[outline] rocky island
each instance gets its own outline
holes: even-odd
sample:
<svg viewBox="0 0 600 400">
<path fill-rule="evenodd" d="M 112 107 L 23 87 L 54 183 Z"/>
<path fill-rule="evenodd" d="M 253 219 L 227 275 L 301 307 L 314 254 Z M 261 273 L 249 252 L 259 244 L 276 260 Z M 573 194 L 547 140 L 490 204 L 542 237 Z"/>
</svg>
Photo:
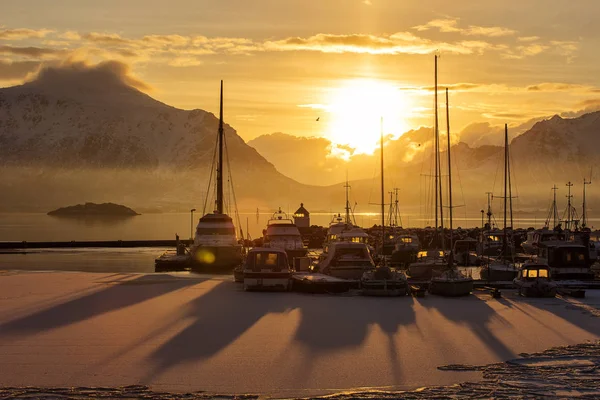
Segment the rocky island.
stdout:
<svg viewBox="0 0 600 400">
<path fill-rule="evenodd" d="M 68 217 L 128 217 L 140 215 L 137 212 L 126 206 L 112 203 L 104 203 L 100 204 L 92 203 L 85 203 L 72 206 L 64 207 L 46 213 L 51 216 Z"/>
</svg>

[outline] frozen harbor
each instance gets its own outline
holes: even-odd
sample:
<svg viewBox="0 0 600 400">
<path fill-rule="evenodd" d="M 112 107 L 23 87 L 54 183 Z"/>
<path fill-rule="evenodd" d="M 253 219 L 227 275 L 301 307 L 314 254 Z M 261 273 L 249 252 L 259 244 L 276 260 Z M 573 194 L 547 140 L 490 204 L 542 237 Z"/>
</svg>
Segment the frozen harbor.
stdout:
<svg viewBox="0 0 600 400">
<path fill-rule="evenodd" d="M 374 395 L 349 393 L 380 390 L 396 392 L 427 387 L 413 396 L 461 395 L 457 390 L 470 390 L 482 396 L 477 390 L 493 390 L 490 382 L 500 378 L 504 389 L 518 390 L 529 381 L 538 383 L 534 391 L 557 390 L 557 379 L 571 376 L 571 369 L 589 373 L 597 382 L 598 346 L 593 344 L 540 353 L 552 347 L 573 345 L 600 340 L 600 291 L 588 291 L 586 299 L 519 299 L 513 291 L 503 291 L 503 299 L 494 299 L 483 291 L 466 298 L 369 298 L 345 295 L 329 296 L 288 293 L 244 293 L 230 278 L 180 274 L 121 274 L 66 272 L 8 272 L 0 272 L 0 387 L 102 387 L 95 394 L 113 393 L 107 397 L 128 397 L 127 391 L 146 393 L 188 393 L 252 394 L 267 397 L 302 397 L 344 392 L 339 398 L 368 397 Z M 27 396 L 27 390 L 6 388 L 0 395 Z M 96 390 L 82 388 L 78 394 L 84 397 Z M 593 392 L 582 390 L 582 395 L 594 397 Z M 575 382 L 585 389 L 586 381 Z M 124 389 L 107 389 L 141 384 Z M 521 360 L 522 353 L 531 355 Z"/>
</svg>

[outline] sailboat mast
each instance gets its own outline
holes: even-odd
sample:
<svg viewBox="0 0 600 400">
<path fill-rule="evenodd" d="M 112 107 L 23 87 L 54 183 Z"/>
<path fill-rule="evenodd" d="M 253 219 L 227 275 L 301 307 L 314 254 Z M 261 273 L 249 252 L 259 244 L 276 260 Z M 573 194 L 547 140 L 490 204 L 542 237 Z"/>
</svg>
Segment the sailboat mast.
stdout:
<svg viewBox="0 0 600 400">
<path fill-rule="evenodd" d="M 583 200 L 582 209 L 583 207 L 582 214 L 582 228 L 584 228 L 587 226 L 587 222 L 586 201 L 586 186 L 590 184 L 591 184 L 591 177 L 589 181 L 587 181 L 584 177 L 583 186 Z"/>
<path fill-rule="evenodd" d="M 435 189 L 435 231 L 437 236 L 439 227 L 438 220 L 438 201 L 439 197 L 438 186 L 439 161 L 438 154 L 439 147 L 438 140 L 438 77 L 438 70 L 437 55 L 435 55 L 435 68 L 434 99 L 434 112 L 435 116 L 434 125 L 434 147 L 435 169 L 435 179 L 434 183 Z"/>
<path fill-rule="evenodd" d="M 346 198 L 345 211 L 345 223 L 348 225 L 352 224 L 351 223 L 350 213 L 349 196 L 349 189 L 350 187 L 348 181 L 348 174 L 347 172 L 346 176 L 345 193 Z"/>
<path fill-rule="evenodd" d="M 572 212 L 572 207 L 571 200 L 573 196 L 571 194 L 571 187 L 574 185 L 569 181 L 566 185 L 568 188 L 568 194 L 567 196 L 568 200 L 567 215 L 567 219 L 565 228 L 570 230 L 572 219 L 572 215 L 571 210 Z"/>
<path fill-rule="evenodd" d="M 504 226 L 503 230 L 504 235 L 503 240 L 503 256 L 506 257 L 507 249 L 507 205 L 508 195 L 507 191 L 508 181 L 508 135 L 507 124 L 505 124 L 505 149 L 504 156 L 505 160 L 504 165 L 504 197 L 503 195 L 504 203 L 504 207 L 503 222 Z"/>
<path fill-rule="evenodd" d="M 553 191 L 553 230 L 557 225 L 557 215 L 558 213 L 556 199 L 556 192 L 558 189 L 555 184 L 552 189 Z"/>
<path fill-rule="evenodd" d="M 219 117 L 218 140 L 218 154 L 217 177 L 217 187 L 216 210 L 217 214 L 223 214 L 223 82 L 221 79 L 220 94 L 220 110 Z"/>
<path fill-rule="evenodd" d="M 381 180 L 381 213 L 382 235 L 382 250 L 384 245 L 385 235 L 385 216 L 384 185 L 384 159 L 383 148 L 384 144 L 383 121 L 383 117 L 381 117 L 380 122 L 380 158 Z"/>
<path fill-rule="evenodd" d="M 449 201 L 449 220 L 450 238 L 450 242 L 449 247 L 452 251 L 453 241 L 453 208 L 452 191 L 451 158 L 451 144 L 450 131 L 449 108 L 449 103 L 448 88 L 446 88 L 446 108 L 447 130 L 447 144 L 448 172 L 448 183 L 449 191 L 448 195 Z"/>
</svg>

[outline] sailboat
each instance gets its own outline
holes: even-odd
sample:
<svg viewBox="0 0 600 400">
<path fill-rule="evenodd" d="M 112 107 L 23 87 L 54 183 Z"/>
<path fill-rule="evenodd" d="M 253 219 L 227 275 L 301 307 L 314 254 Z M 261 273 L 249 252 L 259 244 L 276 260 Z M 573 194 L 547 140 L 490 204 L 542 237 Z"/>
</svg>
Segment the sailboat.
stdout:
<svg viewBox="0 0 600 400">
<path fill-rule="evenodd" d="M 422 251 L 417 254 L 417 261 L 409 264 L 408 273 L 411 278 L 417 280 L 425 280 L 429 281 L 434 275 L 439 274 L 445 270 L 446 266 L 444 259 L 444 239 L 443 216 L 440 165 L 439 142 L 438 109 L 438 56 L 435 54 L 435 89 L 434 94 L 435 98 L 434 111 L 435 116 L 434 125 L 434 139 L 435 179 L 434 183 L 435 189 L 435 233 L 432 243 L 434 248 L 427 251 Z M 438 210 L 440 216 L 441 228 L 438 223 Z M 438 248 L 441 244 L 442 249 Z"/>
<path fill-rule="evenodd" d="M 363 273 L 361 279 L 361 287 L 363 291 L 363 295 L 378 296 L 404 296 L 409 293 L 409 289 L 406 275 L 402 271 L 391 268 L 386 265 L 386 260 L 384 256 L 383 264 L 374 269 L 368 270 Z M 386 237 L 385 233 L 384 190 L 384 185 L 383 138 L 383 122 L 381 127 L 380 150 L 381 198 L 381 212 L 382 238 L 381 246 L 384 246 Z"/>
<path fill-rule="evenodd" d="M 512 221 L 512 202 L 510 182 L 509 144 L 508 139 L 508 131 L 507 124 L 505 124 L 505 141 L 504 164 L 504 222 L 504 226 L 502 236 L 502 249 L 499 257 L 481 268 L 481 279 L 489 281 L 512 281 L 518 275 L 518 270 L 513 260 L 514 252 L 514 248 L 509 241 L 510 235 L 508 230 L 507 217 L 507 200 L 511 200 L 511 223 Z"/>
<path fill-rule="evenodd" d="M 217 144 L 218 156 L 216 162 L 216 184 L 216 193 L 215 208 L 212 213 L 208 213 L 201 217 L 197 225 L 193 244 L 191 248 L 192 261 L 191 270 L 197 272 L 207 272 L 226 273 L 230 272 L 242 262 L 242 247 L 238 242 L 232 218 L 224 212 L 223 179 L 223 156 L 224 140 L 223 117 L 223 81 L 221 81 L 220 94 L 220 108 Z"/>
<path fill-rule="evenodd" d="M 473 279 L 466 276 L 457 269 L 454 263 L 453 251 L 449 251 L 446 270 L 440 274 L 442 275 L 432 277 L 429 287 L 429 293 L 445 296 L 462 296 L 469 295 L 473 289 Z M 447 149 L 448 171 L 449 209 L 449 223 L 450 237 L 449 249 L 453 249 L 453 208 L 452 195 L 451 150 L 448 94 L 448 90 L 446 87 L 446 106 L 447 128 Z"/>
</svg>

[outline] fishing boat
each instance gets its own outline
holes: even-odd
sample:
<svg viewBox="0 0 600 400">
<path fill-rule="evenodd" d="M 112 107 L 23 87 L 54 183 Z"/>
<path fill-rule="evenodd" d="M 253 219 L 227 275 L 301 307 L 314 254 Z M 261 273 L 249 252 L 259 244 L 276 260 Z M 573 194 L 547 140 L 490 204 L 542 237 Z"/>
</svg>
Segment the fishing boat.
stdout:
<svg viewBox="0 0 600 400">
<path fill-rule="evenodd" d="M 272 215 L 267 224 L 267 228 L 264 232 L 263 246 L 270 248 L 278 248 L 284 250 L 287 254 L 291 266 L 293 266 L 296 258 L 306 257 L 308 250 L 304 245 L 300 231 L 294 222 L 280 209 Z"/>
<path fill-rule="evenodd" d="M 429 286 L 429 292 L 433 294 L 450 297 L 465 296 L 470 294 L 473 289 L 473 279 L 465 275 L 456 268 L 453 258 L 453 252 L 451 251 L 448 256 L 446 269 L 440 274 L 431 278 Z M 447 129 L 447 150 L 448 172 L 448 188 L 449 210 L 449 246 L 453 250 L 453 208 L 452 185 L 451 143 L 449 111 L 448 89 L 446 89 L 446 107 Z M 435 88 L 437 97 L 437 55 L 436 58 L 436 84 Z M 442 207 L 441 197 L 440 199 L 440 207 Z"/>
<path fill-rule="evenodd" d="M 354 280 L 359 280 L 362 276 L 364 272 L 374 269 L 375 265 L 367 245 L 363 243 L 347 242 L 333 242 L 325 259 L 319 262 L 317 266 L 318 272 L 338 278 Z"/>
<path fill-rule="evenodd" d="M 244 264 L 243 271 L 243 287 L 245 291 L 254 290 L 281 290 L 286 291 L 291 289 L 291 278 L 293 271 L 289 264 L 286 252 L 284 250 L 276 248 L 254 248 L 249 251 Z"/>
<path fill-rule="evenodd" d="M 477 240 L 470 238 L 464 238 L 466 239 L 455 240 L 453 246 L 453 257 L 456 262 L 459 266 L 478 266 L 481 264 L 481 260 L 477 253 Z"/>
<path fill-rule="evenodd" d="M 511 239 L 512 229 L 512 191 L 510 183 L 510 160 L 509 153 L 508 130 L 507 124 L 505 124 L 504 141 L 504 210 L 503 219 L 504 225 L 502 233 L 501 251 L 498 257 L 492 260 L 488 258 L 488 263 L 481 268 L 480 275 L 483 280 L 490 281 L 512 281 L 518 275 L 518 269 L 514 260 L 514 247 Z M 510 210 L 511 228 L 509 229 L 507 220 L 508 200 L 510 200 Z"/>
<path fill-rule="evenodd" d="M 417 255 L 420 248 L 420 242 L 417 235 L 405 234 L 400 234 L 397 239 L 395 245 L 394 250 L 391 255 L 390 262 L 391 266 L 407 268 L 410 263 L 415 261 Z"/>
<path fill-rule="evenodd" d="M 527 263 L 522 266 L 517 277 L 512 281 L 517 289 L 520 296 L 533 297 L 555 297 L 557 290 L 557 284 L 551 280 L 550 268 L 547 264 L 531 263 Z"/>
<path fill-rule="evenodd" d="M 191 270 L 195 272 L 229 273 L 242 262 L 242 247 L 238 242 L 235 228 L 232 218 L 224 212 L 223 180 L 223 168 L 224 164 L 223 155 L 225 137 L 223 126 L 223 81 L 221 81 L 219 123 L 216 147 L 217 157 L 213 167 L 216 172 L 216 185 L 215 208 L 213 212 L 206 214 L 200 218 L 196 228 L 194 240 L 190 250 L 191 256 Z M 213 185 L 209 179 L 209 188 Z M 205 211 L 207 202 L 205 200 Z"/>
</svg>

